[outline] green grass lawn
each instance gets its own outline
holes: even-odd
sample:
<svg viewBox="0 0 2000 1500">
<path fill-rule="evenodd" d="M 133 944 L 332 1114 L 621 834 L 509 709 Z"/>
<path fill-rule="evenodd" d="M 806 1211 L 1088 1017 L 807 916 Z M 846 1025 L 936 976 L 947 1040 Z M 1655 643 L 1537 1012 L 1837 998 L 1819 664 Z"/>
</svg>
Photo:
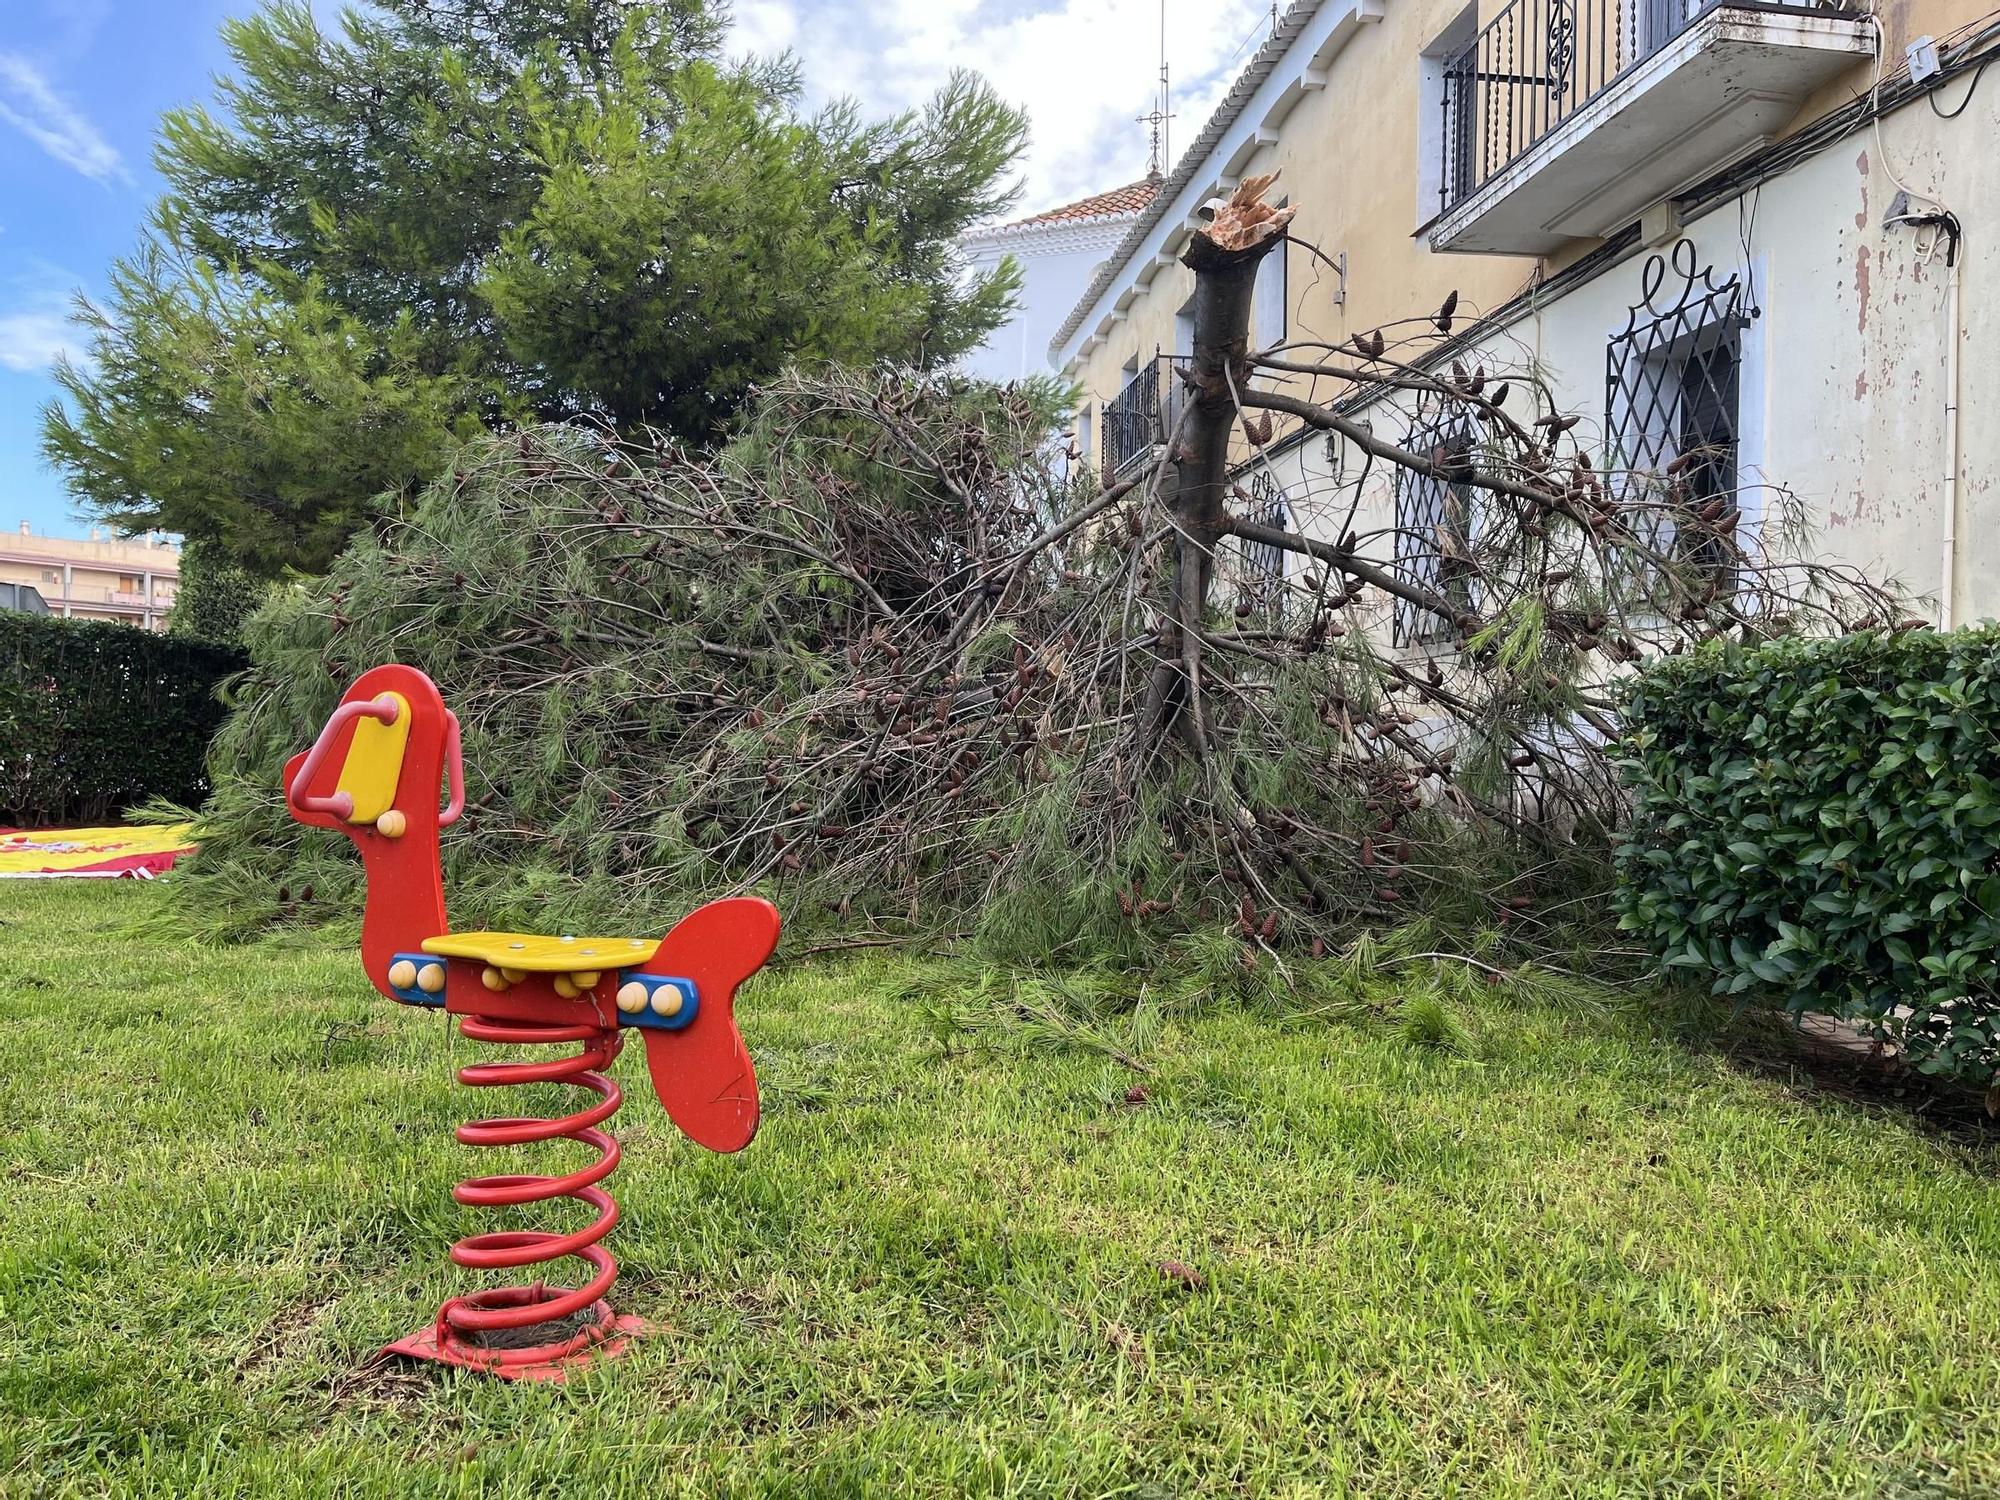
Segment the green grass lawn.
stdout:
<svg viewBox="0 0 2000 1500">
<path fill-rule="evenodd" d="M 318 943 L 231 950 L 119 935 L 161 899 L 145 886 L 78 883 L 0 889 L 0 1492 L 547 1494 L 1970 1494 L 2000 1491 L 2000 1208 L 1990 1152 L 1925 1137 L 1898 1119 L 1798 1096 L 1620 1019 L 1492 1002 L 1469 1015 L 1475 1058 L 1419 1046 L 1390 1027 L 1209 1014 L 1166 1024 L 1145 1051 L 1144 1102 L 1125 1101 L 1136 1074 L 1094 1052 L 943 1047 L 895 993 L 910 971 L 887 962 L 780 971 L 757 982 L 738 1008 L 766 1085 L 766 1128 L 741 1157 L 712 1158 L 678 1139 L 626 1058 L 621 1303 L 661 1325 L 628 1359 L 558 1389 L 368 1366 L 370 1355 L 468 1283 L 443 1260 L 451 1237 L 499 1222 L 449 1202 L 450 1183 L 496 1162 L 450 1139 L 476 1097 L 449 1080 L 471 1049 L 435 1018 L 375 998 L 350 953 Z M 1168 1260 L 1195 1268 L 1199 1285 L 1161 1275 Z"/>
</svg>

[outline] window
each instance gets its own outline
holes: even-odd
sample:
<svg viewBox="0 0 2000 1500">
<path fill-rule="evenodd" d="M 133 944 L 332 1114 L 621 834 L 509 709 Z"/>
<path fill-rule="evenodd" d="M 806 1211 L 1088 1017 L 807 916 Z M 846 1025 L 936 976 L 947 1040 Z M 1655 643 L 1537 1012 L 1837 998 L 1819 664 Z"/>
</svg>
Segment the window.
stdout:
<svg viewBox="0 0 2000 1500">
<path fill-rule="evenodd" d="M 1607 356 L 1606 463 L 1611 486 L 1629 497 L 1645 496 L 1660 512 L 1652 547 L 1730 585 L 1723 573 L 1736 549 L 1732 537 L 1740 515 L 1737 503 L 1742 366 L 1742 331 L 1748 324 L 1738 275 L 1717 284 L 1712 267 L 1697 271 L 1693 243 L 1683 239 L 1671 251 L 1678 280 L 1669 288 L 1666 256 L 1653 255 L 1642 272 L 1642 301 L 1631 308 L 1626 328 L 1610 340 Z"/>
<path fill-rule="evenodd" d="M 1637 0 L 1635 20 L 1641 57 L 1649 56 L 1674 38 L 1706 7 L 1705 0 Z"/>
<path fill-rule="evenodd" d="M 1151 449 L 1157 441 L 1159 360 L 1142 363 L 1136 355 L 1122 367 L 1120 394 L 1101 408 L 1101 461 L 1105 473 L 1121 474 L 1128 464 Z"/>
<path fill-rule="evenodd" d="M 1282 616 L 1287 552 L 1283 547 L 1248 541 L 1243 546 L 1243 588 L 1253 610 L 1276 618 Z M 1251 477 L 1249 518 L 1259 524 L 1276 529 L 1288 529 L 1290 522 L 1286 493 L 1276 483 L 1267 468 L 1261 468 Z"/>
<path fill-rule="evenodd" d="M 1474 488 L 1468 480 L 1474 463 L 1475 436 L 1469 420 L 1456 414 L 1428 419 L 1418 418 L 1404 444 L 1446 473 L 1444 478 L 1404 471 L 1398 478 L 1395 501 L 1395 571 L 1400 580 L 1446 600 L 1455 615 L 1470 612 L 1474 606 L 1472 552 Z M 1456 619 L 1411 601 L 1398 599 L 1394 607 L 1391 638 L 1396 646 L 1415 646 L 1450 641 L 1456 634 Z"/>
<path fill-rule="evenodd" d="M 1478 37 L 1477 3 L 1466 6 L 1420 54 L 1418 88 L 1418 166 L 1417 221 L 1421 225 L 1470 193 L 1474 185 L 1475 127 L 1477 122 L 1475 45 Z"/>
<path fill-rule="evenodd" d="M 1253 321 L 1252 345 L 1260 351 L 1285 343 L 1288 323 L 1287 290 L 1287 244 L 1282 239 L 1275 248 L 1267 252 L 1258 265 L 1253 293 L 1252 315 Z"/>
</svg>

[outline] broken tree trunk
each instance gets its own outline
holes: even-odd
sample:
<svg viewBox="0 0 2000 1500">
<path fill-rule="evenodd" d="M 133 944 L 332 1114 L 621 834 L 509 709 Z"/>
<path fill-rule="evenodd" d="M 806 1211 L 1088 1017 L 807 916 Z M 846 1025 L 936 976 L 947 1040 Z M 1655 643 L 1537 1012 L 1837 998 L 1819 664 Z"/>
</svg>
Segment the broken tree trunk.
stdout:
<svg viewBox="0 0 2000 1500">
<path fill-rule="evenodd" d="M 1195 235 L 1182 261 L 1196 273 L 1193 354 L 1184 378 L 1189 388 L 1189 409 L 1169 461 L 1173 471 L 1171 513 L 1176 535 L 1167 606 L 1159 633 L 1159 653 L 1142 719 L 1149 754 L 1175 733 L 1199 753 L 1206 750 L 1207 732 L 1201 686 L 1201 636 L 1214 576 L 1216 547 L 1229 530 L 1227 508 L 1230 433 L 1251 372 L 1249 326 L 1257 267 L 1265 255 L 1281 247 L 1293 208 L 1271 208 L 1262 198 L 1277 173 L 1246 179 L 1218 209 L 1209 227 Z"/>
</svg>

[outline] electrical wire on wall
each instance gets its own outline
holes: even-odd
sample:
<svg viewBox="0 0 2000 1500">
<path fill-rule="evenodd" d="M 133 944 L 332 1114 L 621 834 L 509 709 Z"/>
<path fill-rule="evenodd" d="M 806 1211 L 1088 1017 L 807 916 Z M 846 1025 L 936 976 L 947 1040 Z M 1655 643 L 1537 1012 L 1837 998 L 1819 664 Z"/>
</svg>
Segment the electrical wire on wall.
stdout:
<svg viewBox="0 0 2000 1500">
<path fill-rule="evenodd" d="M 1759 182 L 1737 199 L 1738 234 L 1742 255 L 1742 270 L 1749 299 L 1749 315 L 1752 319 L 1761 317 L 1762 311 L 1758 296 L 1756 270 L 1753 247 L 1758 210 L 1761 205 L 1761 195 L 1763 183 Z"/>
<path fill-rule="evenodd" d="M 1936 118 L 1948 121 L 1959 117 L 1969 105 L 1983 75 L 1994 57 L 1990 54 L 1980 61 L 1974 72 L 1965 94 L 1957 105 L 1948 110 L 1939 107 L 1935 90 L 1926 94 L 1926 100 Z"/>
<path fill-rule="evenodd" d="M 1892 73 L 1881 71 L 1879 31 L 1877 38 L 1877 80 L 1869 92 L 1700 184 L 1678 198 L 1685 218 L 1690 223 L 1714 206 L 1748 190 L 1753 185 L 1782 175 L 1801 161 L 1829 147 L 1921 95 L 1930 95 L 1956 78 L 2000 56 L 2000 10 L 1979 18 L 1938 41 L 1941 65 L 1937 73 L 1920 83 L 1912 80 L 1904 68 Z"/>
<path fill-rule="evenodd" d="M 1956 220 L 1942 199 L 1911 187 L 1896 170 L 1884 141 L 1880 100 L 1884 79 L 1884 55 L 1887 44 L 1886 32 L 1877 10 L 1878 0 L 1870 0 L 1866 15 L 1871 24 L 1874 40 L 1873 77 L 1869 93 L 1872 131 L 1877 160 L 1888 179 L 1913 205 L 1918 202 L 1927 203 L 1934 212 L 1927 214 L 1908 213 L 1886 220 L 1885 224 L 1906 223 L 1919 226 L 1918 254 L 1924 264 L 1929 265 L 1937 256 L 1939 240 L 1944 237 L 1943 223 L 1949 221 L 1955 225 Z M 1955 230 L 1950 233 L 1951 254 L 1956 255 L 1957 235 Z"/>
</svg>

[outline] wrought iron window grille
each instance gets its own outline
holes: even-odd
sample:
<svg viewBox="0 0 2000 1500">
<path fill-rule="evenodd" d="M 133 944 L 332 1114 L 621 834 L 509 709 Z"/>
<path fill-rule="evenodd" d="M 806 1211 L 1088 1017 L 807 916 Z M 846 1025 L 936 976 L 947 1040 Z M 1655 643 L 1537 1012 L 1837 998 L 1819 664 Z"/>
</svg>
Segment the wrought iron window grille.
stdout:
<svg viewBox="0 0 2000 1500">
<path fill-rule="evenodd" d="M 1274 545 L 1246 541 L 1243 545 L 1243 591 L 1253 610 L 1274 620 L 1282 619 L 1284 607 L 1284 585 L 1287 556 L 1285 549 Z M 1249 517 L 1259 524 L 1276 529 L 1289 529 L 1290 517 L 1287 494 L 1267 470 L 1259 468 L 1249 482 Z"/>
<path fill-rule="evenodd" d="M 1401 471 L 1395 488 L 1395 572 L 1405 582 L 1443 599 L 1453 609 L 1453 616 L 1400 597 L 1394 604 L 1391 640 L 1396 647 L 1421 646 L 1452 640 L 1456 630 L 1455 616 L 1474 609 L 1474 545 L 1477 493 L 1470 481 L 1479 437 L 1470 418 L 1459 412 L 1426 413 L 1420 410 L 1408 433 L 1404 446 L 1428 459 L 1439 475 Z"/>
<path fill-rule="evenodd" d="M 1123 474 L 1134 462 L 1166 439 L 1179 418 L 1184 399 L 1184 386 L 1176 369 L 1191 366 L 1191 360 L 1183 356 L 1156 355 L 1142 362 L 1114 399 L 1104 404 L 1100 413 L 1099 449 L 1104 473 Z"/>
<path fill-rule="evenodd" d="M 1652 550 L 1710 576 L 1710 582 L 1726 590 L 1734 586 L 1727 572 L 1734 549 L 1727 541 L 1741 516 L 1737 500 L 1743 330 L 1753 321 L 1740 271 L 1717 282 L 1714 266 L 1698 268 L 1695 246 L 1684 238 L 1669 253 L 1650 256 L 1641 275 L 1641 300 L 1629 308 L 1626 327 L 1608 341 L 1604 468 L 1607 487 L 1626 500 L 1647 500 Z"/>
</svg>

